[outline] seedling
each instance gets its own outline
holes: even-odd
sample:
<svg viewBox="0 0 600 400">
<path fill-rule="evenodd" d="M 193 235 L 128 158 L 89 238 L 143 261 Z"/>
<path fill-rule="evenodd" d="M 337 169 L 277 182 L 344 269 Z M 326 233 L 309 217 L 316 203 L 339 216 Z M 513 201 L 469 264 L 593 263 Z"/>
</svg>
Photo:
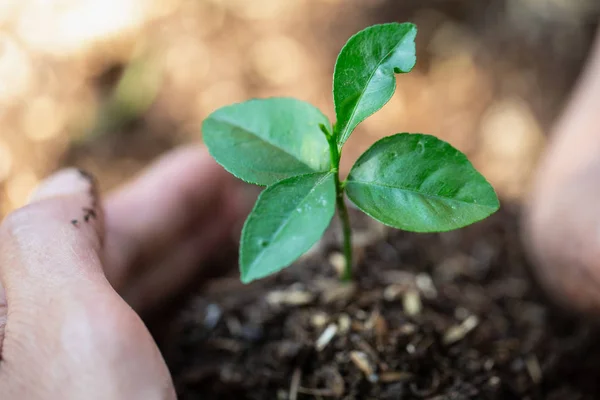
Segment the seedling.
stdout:
<svg viewBox="0 0 600 400">
<path fill-rule="evenodd" d="M 204 140 L 211 154 L 225 169 L 242 180 L 265 187 L 243 227 L 240 250 L 241 280 L 246 283 L 272 274 L 291 264 L 318 241 L 328 226 L 337 208 L 342 227 L 345 268 L 342 279 L 351 280 L 352 268 L 351 231 L 345 195 L 362 211 L 385 225 L 412 232 L 437 232 L 457 229 L 488 217 L 500 207 L 494 189 L 474 168 L 466 156 L 447 143 L 429 135 L 401 133 L 386 137 L 373 144 L 355 163 L 345 181 L 340 180 L 339 169 L 342 147 L 357 125 L 384 106 L 394 94 L 396 83 L 395 74 L 410 72 L 416 62 L 415 39 L 418 28 L 412 23 L 390 23 L 370 27 L 352 36 L 341 51 L 336 61 L 333 79 L 333 99 L 337 121 L 333 126 L 318 109 L 307 103 L 291 98 L 256 99 L 224 107 L 211 114 L 203 123 Z"/>
</svg>

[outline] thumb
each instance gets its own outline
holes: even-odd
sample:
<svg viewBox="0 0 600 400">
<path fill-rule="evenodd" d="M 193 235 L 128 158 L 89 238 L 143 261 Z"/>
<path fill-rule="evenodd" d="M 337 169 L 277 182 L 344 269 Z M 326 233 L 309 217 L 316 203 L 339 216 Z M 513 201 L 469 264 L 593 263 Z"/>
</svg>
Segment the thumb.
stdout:
<svg viewBox="0 0 600 400">
<path fill-rule="evenodd" d="M 60 310 L 59 303 L 74 301 L 82 298 L 82 294 L 106 290 L 109 286 L 103 274 L 99 257 L 102 240 L 102 214 L 99 208 L 94 181 L 89 175 L 75 169 L 69 169 L 55 174 L 42 183 L 28 205 L 7 216 L 0 227 L 0 285 L 4 291 L 4 300 L 7 307 L 0 307 L 0 313 L 8 307 L 8 318 L 0 314 L 0 321 L 6 320 L 6 326 L 0 326 L 0 348 L 4 357 L 9 347 L 9 331 L 19 330 L 18 325 L 40 324 L 39 319 L 46 320 L 50 310 Z M 7 338 L 2 342 L 4 330 Z"/>
<path fill-rule="evenodd" d="M 175 398 L 171 378 L 155 343 L 140 319 L 112 288 L 105 276 L 100 258 L 103 240 L 103 222 L 93 178 L 80 171 L 71 169 L 60 172 L 45 181 L 34 195 L 30 204 L 7 217 L 0 227 L 0 283 L 4 289 L 8 313 L 0 321 L 5 320 L 3 339 L 0 328 L 0 354 L 2 361 L 0 377 L 0 392 L 8 398 L 84 398 L 88 399 Z"/>
<path fill-rule="evenodd" d="M 21 296 L 25 296 L 29 300 L 38 293 L 45 296 L 47 291 L 61 288 L 65 283 L 75 281 L 96 281 L 104 279 L 99 258 L 102 239 L 102 214 L 98 205 L 94 180 L 87 174 L 75 169 L 68 169 L 55 174 L 42 183 L 33 195 L 29 204 L 9 215 L 2 224 L 0 231 L 0 281 L 5 289 L 8 300 L 18 301 Z"/>
</svg>

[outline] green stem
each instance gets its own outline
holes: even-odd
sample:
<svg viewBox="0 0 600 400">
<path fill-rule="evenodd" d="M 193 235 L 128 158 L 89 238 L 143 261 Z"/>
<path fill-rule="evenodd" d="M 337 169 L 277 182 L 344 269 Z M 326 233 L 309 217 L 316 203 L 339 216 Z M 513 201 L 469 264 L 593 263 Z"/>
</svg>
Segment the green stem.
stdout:
<svg viewBox="0 0 600 400">
<path fill-rule="evenodd" d="M 330 151 L 332 172 L 334 172 L 335 185 L 336 191 L 336 204 L 342 227 L 343 241 L 343 253 L 345 260 L 345 266 L 341 276 L 342 281 L 346 281 L 347 282 L 352 280 L 352 253 L 351 230 L 348 211 L 344 199 L 344 187 L 339 176 L 340 153 L 335 138 L 335 134 L 332 134 L 328 129 L 321 125 L 321 127 L 328 141 Z"/>
<path fill-rule="evenodd" d="M 337 172 L 335 176 L 336 190 L 336 202 L 338 210 L 338 214 L 342 225 L 343 241 L 343 252 L 345 259 L 345 267 L 341 279 L 347 282 L 352 280 L 352 253 L 351 232 L 351 228 L 347 208 L 344 199 L 344 190 L 339 179 L 339 172 Z"/>
</svg>

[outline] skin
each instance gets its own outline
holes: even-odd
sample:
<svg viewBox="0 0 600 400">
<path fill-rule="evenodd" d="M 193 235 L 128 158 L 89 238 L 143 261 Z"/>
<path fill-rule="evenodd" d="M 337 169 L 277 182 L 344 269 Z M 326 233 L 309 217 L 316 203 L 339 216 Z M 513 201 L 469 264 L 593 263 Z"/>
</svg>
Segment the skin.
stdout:
<svg viewBox="0 0 600 400">
<path fill-rule="evenodd" d="M 552 132 L 551 141 L 544 158 L 540 164 L 526 211 L 524 225 L 524 239 L 533 260 L 534 271 L 539 281 L 556 302 L 572 312 L 578 312 L 589 317 L 600 316 L 600 76 L 600 31 L 585 70 L 562 116 Z"/>
<path fill-rule="evenodd" d="M 183 286 L 209 256 L 225 243 L 247 209 L 235 180 L 213 162 L 203 148 L 184 148 L 167 155 L 141 176 L 108 197 L 102 204 L 95 194 L 94 182 L 77 170 L 72 169 L 61 171 L 44 181 L 27 205 L 8 216 L 0 227 L 0 398 L 12 399 L 176 399 L 172 381 L 160 352 L 138 314 L 153 307 Z M 85 209 L 94 206 L 96 216 L 84 221 Z"/>
</svg>

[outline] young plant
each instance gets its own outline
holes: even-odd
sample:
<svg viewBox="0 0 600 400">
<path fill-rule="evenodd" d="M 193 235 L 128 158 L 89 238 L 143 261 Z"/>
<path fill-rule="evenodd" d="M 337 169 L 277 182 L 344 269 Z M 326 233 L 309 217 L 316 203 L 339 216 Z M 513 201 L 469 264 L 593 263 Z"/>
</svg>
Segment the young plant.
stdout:
<svg viewBox="0 0 600 400">
<path fill-rule="evenodd" d="M 351 229 L 344 194 L 362 211 L 385 225 L 412 232 L 439 232 L 460 228 L 485 218 L 495 212 L 500 206 L 492 186 L 474 168 L 464 155 L 447 143 L 429 135 L 401 133 L 380 139 L 357 160 L 345 181 L 340 180 L 339 169 L 342 148 L 356 126 L 388 103 L 395 90 L 395 74 L 410 72 L 416 62 L 415 39 L 417 27 L 410 23 L 390 23 L 370 27 L 352 36 L 341 51 L 336 62 L 333 80 L 333 99 L 337 121 L 333 126 L 318 109 L 307 103 L 291 98 L 257 99 L 224 107 L 211 114 L 203 123 L 204 140 L 211 154 L 226 170 L 246 182 L 266 186 L 245 223 L 241 236 L 240 259 L 241 280 L 246 283 L 274 273 L 291 264 L 318 241 L 328 226 L 337 208 L 343 231 L 343 249 L 345 260 L 344 280 L 351 280 L 352 258 Z"/>
</svg>

